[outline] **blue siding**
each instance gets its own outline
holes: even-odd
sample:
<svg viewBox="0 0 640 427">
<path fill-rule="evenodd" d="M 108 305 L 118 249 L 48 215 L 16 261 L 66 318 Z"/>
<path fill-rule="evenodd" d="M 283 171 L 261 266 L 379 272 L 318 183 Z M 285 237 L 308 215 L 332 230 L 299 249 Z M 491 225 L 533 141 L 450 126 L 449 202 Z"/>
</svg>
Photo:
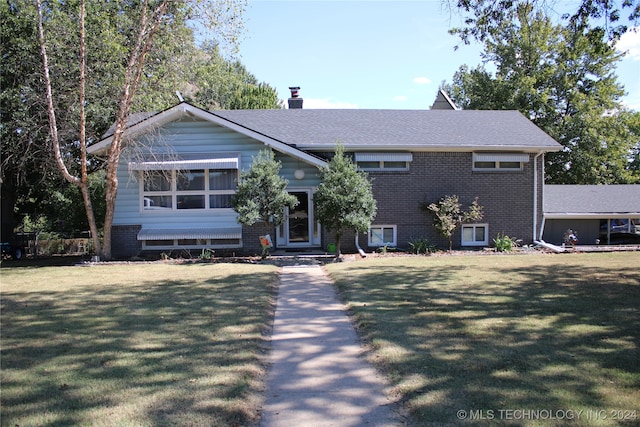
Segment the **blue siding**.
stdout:
<svg viewBox="0 0 640 427">
<path fill-rule="evenodd" d="M 198 154 L 204 158 L 222 153 L 238 155 L 240 159 L 240 168 L 245 171 L 251 167 L 252 160 L 265 146 L 260 142 L 208 121 L 185 119 L 167 124 L 160 129 L 156 129 L 146 136 L 140 138 L 145 149 L 155 153 Z M 130 151 L 125 150 L 121 157 L 118 173 L 119 184 L 114 217 L 114 225 L 139 225 L 159 228 L 204 227 L 231 227 L 237 225 L 237 214 L 231 209 L 212 210 L 156 211 L 141 211 L 140 196 L 141 186 L 136 173 L 128 171 L 128 163 L 131 159 Z M 319 184 L 319 171 L 315 166 L 306 164 L 281 153 L 277 153 L 277 159 L 282 162 L 282 175 L 290 181 L 289 187 L 313 187 Z M 306 172 L 303 180 L 295 179 L 294 174 L 295 169 L 302 169 Z"/>
</svg>

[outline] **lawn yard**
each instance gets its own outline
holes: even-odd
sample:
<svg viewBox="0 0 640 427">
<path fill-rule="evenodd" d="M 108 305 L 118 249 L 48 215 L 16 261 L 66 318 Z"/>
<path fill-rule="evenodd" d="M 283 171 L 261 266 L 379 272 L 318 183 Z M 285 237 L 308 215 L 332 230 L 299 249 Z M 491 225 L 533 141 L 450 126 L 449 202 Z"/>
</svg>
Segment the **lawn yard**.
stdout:
<svg viewBox="0 0 640 427">
<path fill-rule="evenodd" d="M 388 374 L 397 397 L 413 415 L 413 423 L 420 426 L 469 424 L 558 425 L 640 425 L 640 253 L 633 252 L 598 254 L 441 256 L 421 257 L 376 257 L 357 262 L 327 265 L 328 270 L 353 313 L 360 334 L 371 348 L 369 359 Z"/>
<path fill-rule="evenodd" d="M 217 426 L 250 425 L 257 421 L 263 397 L 265 336 L 273 316 L 277 267 L 264 265 L 209 263 L 177 264 L 165 263 L 43 267 L 19 267 L 7 262 L 1 270 L 1 425 L 6 426 L 76 425 L 95 426 L 135 426 L 186 425 Z"/>
</svg>

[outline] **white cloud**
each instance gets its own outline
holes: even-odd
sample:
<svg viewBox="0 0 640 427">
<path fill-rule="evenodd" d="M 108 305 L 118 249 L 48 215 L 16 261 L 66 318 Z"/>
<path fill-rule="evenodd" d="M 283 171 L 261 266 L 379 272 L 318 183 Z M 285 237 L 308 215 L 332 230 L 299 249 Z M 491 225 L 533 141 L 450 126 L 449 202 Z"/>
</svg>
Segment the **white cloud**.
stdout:
<svg viewBox="0 0 640 427">
<path fill-rule="evenodd" d="M 431 83 L 431 81 L 429 78 L 425 77 L 415 77 L 413 80 L 414 83 L 420 85 L 427 85 Z"/>
<path fill-rule="evenodd" d="M 628 52 L 626 57 L 636 61 L 640 61 L 640 27 L 634 27 L 636 28 L 629 29 L 626 33 L 622 35 L 616 46 L 619 51 Z"/>
<path fill-rule="evenodd" d="M 400 96 L 396 96 L 392 97 L 392 101 L 401 102 L 407 101 L 408 99 L 408 97 L 407 96 L 399 95 Z"/>
<path fill-rule="evenodd" d="M 303 98 L 303 108 L 308 109 L 356 109 L 360 107 L 356 104 L 345 102 L 334 101 L 327 98 L 320 99 L 308 98 Z"/>
</svg>

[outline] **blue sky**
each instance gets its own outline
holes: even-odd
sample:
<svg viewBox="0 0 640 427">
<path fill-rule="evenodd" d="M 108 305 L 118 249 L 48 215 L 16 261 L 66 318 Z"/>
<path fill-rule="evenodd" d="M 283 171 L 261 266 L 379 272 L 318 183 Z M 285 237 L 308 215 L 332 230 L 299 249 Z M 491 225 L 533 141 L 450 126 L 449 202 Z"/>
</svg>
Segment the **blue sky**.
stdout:
<svg viewBox="0 0 640 427">
<path fill-rule="evenodd" d="M 447 32 L 449 28 L 461 25 L 461 17 L 442 9 L 441 0 L 391 1 L 283 1 L 249 0 L 245 18 L 245 37 L 240 46 L 240 59 L 250 72 L 258 78 L 276 88 L 280 98 L 285 99 L 289 96 L 288 86 L 300 86 L 305 108 L 355 108 L 428 109 L 433 102 L 442 81 L 450 82 L 456 70 L 464 64 L 474 67 L 480 63 L 480 45 L 465 46 Z M 640 31 L 623 40 L 625 48 L 635 52 L 618 66 L 618 76 L 629 94 L 623 101 L 634 109 L 640 110 Z"/>
</svg>

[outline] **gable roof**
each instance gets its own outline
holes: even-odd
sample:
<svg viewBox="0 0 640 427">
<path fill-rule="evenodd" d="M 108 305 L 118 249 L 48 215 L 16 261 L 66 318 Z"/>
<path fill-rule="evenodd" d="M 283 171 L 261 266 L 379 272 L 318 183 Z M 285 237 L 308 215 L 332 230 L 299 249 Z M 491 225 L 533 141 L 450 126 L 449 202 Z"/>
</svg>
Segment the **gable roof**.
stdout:
<svg viewBox="0 0 640 427">
<path fill-rule="evenodd" d="M 326 166 L 326 162 L 318 157 L 300 150 L 293 146 L 251 129 L 240 126 L 222 117 L 184 102 L 183 102 L 159 113 L 152 114 L 130 115 L 125 135 L 129 138 L 142 134 L 154 128 L 185 117 L 193 117 L 208 121 L 228 128 L 257 140 L 279 152 L 283 153 L 310 164 L 320 167 Z M 87 151 L 91 154 L 102 154 L 107 150 L 113 140 L 114 129 L 110 129 L 102 140 L 88 147 Z"/>
<path fill-rule="evenodd" d="M 346 149 L 361 150 L 462 151 L 484 150 L 489 151 L 518 151 L 535 152 L 560 150 L 561 145 L 517 111 L 457 110 L 416 110 L 312 109 L 291 109 L 287 110 L 242 110 L 216 111 L 211 113 L 244 128 L 253 130 L 304 150 L 321 151 L 332 151 L 337 141 L 341 141 Z"/>
<path fill-rule="evenodd" d="M 443 89 L 440 89 L 432 106 L 431 107 L 432 110 L 458 110 L 458 108 L 448 95 Z"/>
<path fill-rule="evenodd" d="M 148 131 L 151 126 L 159 126 L 188 115 L 221 125 L 262 142 L 276 150 L 312 164 L 323 167 L 324 161 L 304 151 L 332 151 L 339 140 L 348 150 L 371 151 L 393 150 L 408 151 L 521 151 L 533 153 L 560 150 L 562 146 L 518 111 L 463 110 L 407 110 L 319 109 L 230 110 L 209 112 L 184 102 L 162 112 L 148 116 L 137 116 L 138 123 L 131 120 L 126 132 L 129 137 Z M 92 154 L 103 152 L 111 143 L 113 135 L 107 133 L 104 139 L 88 147 L 88 152 Z"/>
<path fill-rule="evenodd" d="M 546 218 L 575 218 L 624 216 L 625 217 L 640 217 L 640 185 L 544 185 L 544 213 Z"/>
</svg>

